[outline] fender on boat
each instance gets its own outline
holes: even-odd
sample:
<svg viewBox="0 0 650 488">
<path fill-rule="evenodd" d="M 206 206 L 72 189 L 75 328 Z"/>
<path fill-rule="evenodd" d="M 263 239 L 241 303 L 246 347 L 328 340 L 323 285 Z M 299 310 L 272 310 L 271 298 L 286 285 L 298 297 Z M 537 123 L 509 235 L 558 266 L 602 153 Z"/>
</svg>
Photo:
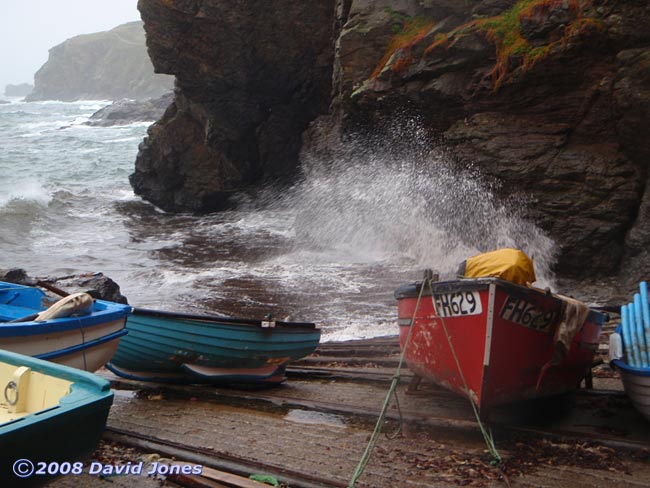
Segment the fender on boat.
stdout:
<svg viewBox="0 0 650 488">
<path fill-rule="evenodd" d="M 34 320 L 38 322 L 41 322 L 57 318 L 67 317 L 77 312 L 89 311 L 93 304 L 93 298 L 87 293 L 82 292 L 72 294 L 58 301 L 46 310 L 42 312 L 40 312 Z"/>
</svg>

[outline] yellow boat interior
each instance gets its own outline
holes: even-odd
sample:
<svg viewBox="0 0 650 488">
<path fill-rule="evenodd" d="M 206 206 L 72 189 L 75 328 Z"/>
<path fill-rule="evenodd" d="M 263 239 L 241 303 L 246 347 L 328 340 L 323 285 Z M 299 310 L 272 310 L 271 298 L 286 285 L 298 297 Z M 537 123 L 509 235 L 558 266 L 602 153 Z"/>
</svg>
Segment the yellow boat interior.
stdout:
<svg viewBox="0 0 650 488">
<path fill-rule="evenodd" d="M 40 412 L 58 406 L 62 398 L 70 393 L 72 382 L 31 370 L 32 368 L 0 362 L 0 425 L 28 415 L 33 413 Z"/>
</svg>

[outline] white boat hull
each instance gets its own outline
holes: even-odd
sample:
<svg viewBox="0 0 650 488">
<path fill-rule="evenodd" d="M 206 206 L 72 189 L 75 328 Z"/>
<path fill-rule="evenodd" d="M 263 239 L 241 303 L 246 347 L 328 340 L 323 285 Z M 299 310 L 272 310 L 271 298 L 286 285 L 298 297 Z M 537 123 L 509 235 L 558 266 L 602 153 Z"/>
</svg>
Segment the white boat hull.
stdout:
<svg viewBox="0 0 650 488">
<path fill-rule="evenodd" d="M 650 421 L 650 376 L 643 376 L 621 369 L 621 374 L 626 394 L 627 394 L 636 409 Z"/>
</svg>

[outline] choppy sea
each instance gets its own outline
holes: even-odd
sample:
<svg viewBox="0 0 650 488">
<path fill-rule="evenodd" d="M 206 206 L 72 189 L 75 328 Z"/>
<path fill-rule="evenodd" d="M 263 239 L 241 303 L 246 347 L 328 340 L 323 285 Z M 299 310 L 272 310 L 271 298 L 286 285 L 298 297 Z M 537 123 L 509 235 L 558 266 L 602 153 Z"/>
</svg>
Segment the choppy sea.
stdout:
<svg viewBox="0 0 650 488">
<path fill-rule="evenodd" d="M 419 280 L 426 267 L 451 276 L 461 260 L 478 252 L 504 246 L 521 247 L 535 259 L 539 286 L 551 284 L 554 243 L 539 230 L 518 216 L 518 202 L 497 203 L 490 188 L 473 169 L 454 170 L 442 151 L 433 148 L 416 124 L 408 121 L 398 127 L 399 148 L 378 144 L 371 138 L 359 138 L 328 151 L 304 155 L 303 174 L 292 188 L 268 188 L 239 197 L 234 210 L 200 216 L 166 213 L 135 196 L 128 181 L 138 149 L 150 122 L 104 128 L 84 125 L 88 118 L 109 101 L 51 102 L 26 103 L 16 100 L 0 106 L 0 268 L 23 267 L 30 276 L 38 277 L 101 272 L 115 280 L 132 305 L 171 310 L 220 313 L 235 316 L 260 317 L 269 313 L 281 319 L 317 322 L 323 329 L 326 341 L 397 334 L 395 289 L 401 284 Z"/>
</svg>

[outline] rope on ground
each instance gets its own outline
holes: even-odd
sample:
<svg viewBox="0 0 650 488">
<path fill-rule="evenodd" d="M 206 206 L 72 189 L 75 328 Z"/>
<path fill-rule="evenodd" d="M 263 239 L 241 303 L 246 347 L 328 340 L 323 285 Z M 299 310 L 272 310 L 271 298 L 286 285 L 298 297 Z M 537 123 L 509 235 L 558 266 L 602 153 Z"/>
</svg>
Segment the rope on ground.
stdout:
<svg viewBox="0 0 650 488">
<path fill-rule="evenodd" d="M 493 458 L 492 464 L 497 466 L 501 463 L 502 459 L 496 448 L 496 446 L 492 434 L 486 429 L 481 420 L 476 404 L 472 399 L 469 393 L 470 391 L 463 372 L 444 319 L 438 312 L 435 302 L 431 281 L 429 280 L 428 282 L 432 303 L 436 318 L 441 322 L 442 326 L 459 374 L 471 405 L 476 419 L 485 442 L 488 449 Z"/>
<path fill-rule="evenodd" d="M 359 478 L 363 473 L 370 459 L 373 450 L 381 433 L 381 431 L 390 402 L 390 400 L 393 395 L 397 398 L 396 389 L 399 383 L 401 371 L 407 349 L 414 329 L 415 319 L 421 300 L 426 283 L 430 281 L 429 274 L 425 272 L 425 277 L 420 289 L 413 315 L 411 319 L 408 333 L 401 353 L 399 362 L 395 373 L 392 379 L 390 388 L 386 396 L 378 419 L 373 432 L 364 452 L 350 481 L 347 488 L 354 488 Z"/>
<path fill-rule="evenodd" d="M 425 287 L 428 285 L 436 319 L 440 320 L 457 368 L 478 424 L 489 452 L 493 458 L 492 465 L 497 466 L 501 465 L 502 459 L 497 449 L 491 432 L 486 429 L 480 417 L 476 404 L 469 395 L 469 389 L 444 319 L 438 314 L 433 291 L 431 276 L 429 272 L 425 272 L 425 276 L 419 292 L 414 312 L 410 322 L 409 331 L 403 346 L 396 372 L 392 379 L 391 385 L 384 401 L 377 423 L 362 457 L 349 483 L 347 488 L 355 488 L 356 483 L 364 471 L 370 459 L 373 450 L 378 440 L 392 396 L 397 400 L 396 389 L 399 383 L 401 371 L 415 325 L 415 320 L 421 301 Z M 504 478 L 509 487 L 509 482 L 504 472 Z M 399 401 L 397 404 L 399 410 Z M 399 429 L 394 435 L 398 433 Z"/>
</svg>

